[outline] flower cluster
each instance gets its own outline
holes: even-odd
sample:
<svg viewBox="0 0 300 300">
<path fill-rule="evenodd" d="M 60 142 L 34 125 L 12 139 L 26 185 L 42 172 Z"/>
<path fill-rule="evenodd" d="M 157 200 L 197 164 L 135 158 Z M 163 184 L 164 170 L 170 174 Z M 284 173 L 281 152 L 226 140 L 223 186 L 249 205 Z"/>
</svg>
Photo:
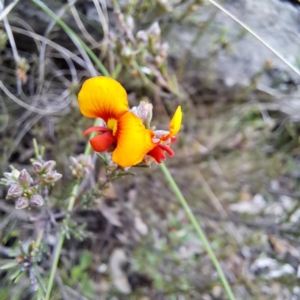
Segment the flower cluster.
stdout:
<svg viewBox="0 0 300 300">
<path fill-rule="evenodd" d="M 17 199 L 15 203 L 16 209 L 23 209 L 29 206 L 34 207 L 39 207 L 44 205 L 44 201 L 43 197 L 39 193 L 40 186 L 44 185 L 50 185 L 59 180 L 63 176 L 55 170 L 53 170 L 56 164 L 57 163 L 51 160 L 46 162 L 40 161 L 35 161 L 32 163 L 33 169 L 36 174 L 36 179 L 34 180 L 25 168 L 21 171 L 14 169 L 10 172 L 5 172 L 2 181 L 5 185 L 9 187 L 6 199 Z"/>
<path fill-rule="evenodd" d="M 181 106 L 178 107 L 172 119 L 169 127 L 169 131 L 153 130 L 150 126 L 152 115 L 152 105 L 144 101 L 139 106 L 129 110 L 126 91 L 116 80 L 102 76 L 88 79 L 83 85 L 78 97 L 81 113 L 86 117 L 103 119 L 107 126 L 95 126 L 87 129 L 84 134 L 85 136 L 93 131 L 99 133 L 90 140 L 92 148 L 97 152 L 101 152 L 106 151 L 112 155 L 112 161 L 116 164 L 122 167 L 130 167 L 138 164 L 142 162 L 148 163 L 154 161 L 161 163 L 166 157 L 165 153 L 168 153 L 171 157 L 175 154 L 169 146 L 178 139 L 175 136 L 180 129 L 182 117 Z"/>
<path fill-rule="evenodd" d="M 81 154 L 77 157 L 70 157 L 70 166 L 72 173 L 72 175 L 76 178 L 82 178 L 84 177 L 92 171 L 94 167 L 92 161 L 91 156 L 89 155 L 86 156 L 82 154 Z"/>
<path fill-rule="evenodd" d="M 168 54 L 169 48 L 169 46 L 167 42 L 161 42 L 161 30 L 158 22 L 154 22 L 147 31 L 142 30 L 138 31 L 136 35 L 137 40 L 143 44 L 145 44 L 150 51 L 146 56 L 144 60 L 153 63 L 157 67 L 158 67 L 162 66 L 166 59 Z"/>
<path fill-rule="evenodd" d="M 42 184 L 50 184 L 54 183 L 59 180 L 62 176 L 62 175 L 55 170 L 54 169 L 56 165 L 56 162 L 52 160 L 50 160 L 45 162 L 41 161 L 35 161 L 32 163 L 34 171 L 40 180 Z"/>
<path fill-rule="evenodd" d="M 134 66 L 136 62 L 140 67 L 140 71 L 146 76 L 151 76 L 151 78 L 155 78 L 157 83 L 167 89 L 170 89 L 165 77 L 166 73 L 167 57 L 169 50 L 169 45 L 167 42 L 163 42 L 161 38 L 161 31 L 159 23 L 155 21 L 147 30 L 136 30 L 134 20 L 132 16 L 125 16 L 119 12 L 115 12 L 119 15 L 118 19 L 121 24 L 121 28 L 123 28 L 124 32 L 122 36 L 111 33 L 109 34 L 110 47 L 115 53 L 120 60 L 120 63 L 124 66 L 129 66 L 132 71 L 132 75 L 138 78 L 140 75 L 135 66 Z"/>
</svg>

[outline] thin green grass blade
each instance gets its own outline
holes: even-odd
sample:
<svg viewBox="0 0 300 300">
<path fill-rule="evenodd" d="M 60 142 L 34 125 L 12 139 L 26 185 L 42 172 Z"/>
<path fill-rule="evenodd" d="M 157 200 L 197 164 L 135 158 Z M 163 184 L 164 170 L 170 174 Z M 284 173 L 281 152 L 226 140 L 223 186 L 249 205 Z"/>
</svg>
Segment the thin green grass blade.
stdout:
<svg viewBox="0 0 300 300">
<path fill-rule="evenodd" d="M 174 193 L 179 201 L 183 207 L 190 221 L 197 233 L 199 237 L 215 268 L 223 285 L 229 299 L 234 300 L 235 298 L 232 291 L 230 286 L 223 271 L 215 254 L 204 232 L 195 217 L 179 188 L 174 179 L 167 168 L 164 163 L 160 163 L 160 167 L 162 171 L 166 177 Z"/>
<path fill-rule="evenodd" d="M 34 3 L 53 19 L 57 22 L 57 24 L 61 26 L 64 30 L 78 41 L 82 47 L 94 62 L 97 66 L 103 75 L 110 77 L 110 75 L 106 68 L 84 41 L 70 28 L 67 24 L 57 17 L 55 13 L 48 8 L 44 3 L 39 0 L 32 0 L 33 4 Z"/>
</svg>

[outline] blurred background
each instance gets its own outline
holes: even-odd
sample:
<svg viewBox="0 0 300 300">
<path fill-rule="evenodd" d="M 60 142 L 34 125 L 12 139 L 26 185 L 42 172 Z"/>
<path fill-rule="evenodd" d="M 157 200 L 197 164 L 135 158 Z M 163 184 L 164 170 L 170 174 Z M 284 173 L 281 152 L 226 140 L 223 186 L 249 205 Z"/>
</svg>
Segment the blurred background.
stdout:
<svg viewBox="0 0 300 300">
<path fill-rule="evenodd" d="M 300 119 L 299 76 L 246 30 L 208 1 L 178 0 L 117 1 L 95 0 L 47 0 L 43 1 L 73 32 L 63 28 L 37 5 L 38 1 L 0 1 L 0 172 L 8 172 L 10 164 L 19 169 L 30 168 L 30 160 L 34 155 L 32 138 L 45 147 L 45 159 L 54 159 L 63 178 L 51 191 L 48 206 L 38 210 L 16 210 L 13 201 L 5 200 L 8 187 L 0 186 L 0 265 L 19 254 L 18 245 L 27 245 L 38 237 L 38 229 L 43 228 L 43 248 L 34 271 L 47 281 L 55 247 L 61 230 L 70 192 L 74 184 L 69 166 L 69 157 L 83 154 L 87 141 L 81 133 L 93 123 L 79 113 L 76 94 L 84 80 L 102 73 L 101 69 L 91 60 L 74 34 L 78 35 L 95 54 L 111 74 L 126 88 L 131 108 L 142 100 L 153 102 L 153 125 L 168 128 L 169 121 L 178 105 L 182 106 L 184 114 L 179 140 L 174 146 L 175 156 L 166 163 L 210 241 L 237 299 L 300 299 L 299 275 L 300 193 L 298 185 L 300 177 L 299 137 Z M 93 173 L 81 186 L 72 217 L 74 235 L 65 241 L 51 299 L 203 299 L 208 300 L 227 299 L 214 268 L 182 209 L 157 165 L 144 169 L 130 169 L 139 176 L 128 176 L 117 181 L 96 202 L 87 194 L 106 171 L 98 158 Z M 261 0 L 224 0 L 217 3 L 247 25 L 269 45 L 298 70 L 300 66 L 300 20 L 299 1 Z M 0 270 L 0 299 L 40 299 L 36 290 L 42 289 L 27 271 L 16 275 L 9 269 Z"/>
</svg>

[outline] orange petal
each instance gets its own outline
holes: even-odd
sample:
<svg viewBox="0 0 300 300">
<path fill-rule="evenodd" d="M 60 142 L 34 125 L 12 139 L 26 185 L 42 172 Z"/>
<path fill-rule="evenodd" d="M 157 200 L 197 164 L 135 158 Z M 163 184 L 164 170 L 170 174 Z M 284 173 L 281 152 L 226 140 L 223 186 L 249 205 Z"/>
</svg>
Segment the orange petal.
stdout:
<svg viewBox="0 0 300 300">
<path fill-rule="evenodd" d="M 115 139 L 110 132 L 108 132 L 98 135 L 90 140 L 90 143 L 95 152 L 102 152 L 106 150 L 116 141 Z"/>
<path fill-rule="evenodd" d="M 122 115 L 128 111 L 128 107 L 127 94 L 125 90 L 120 83 L 113 79 L 108 77 L 100 76 L 98 77 L 91 78 L 85 81 L 78 95 L 79 106 L 82 114 L 87 117 L 94 118 L 102 118 L 107 122 L 109 118 L 119 119 Z"/>
<path fill-rule="evenodd" d="M 172 137 L 176 135 L 179 132 L 182 120 L 182 113 L 181 106 L 178 106 L 172 119 L 170 123 L 170 135 L 168 136 Z"/>
<path fill-rule="evenodd" d="M 113 153 L 112 160 L 117 164 L 123 167 L 129 167 L 140 163 L 143 159 L 146 153 L 152 150 L 156 145 L 152 141 L 152 137 L 154 137 L 154 133 L 150 130 L 146 129 L 142 122 L 143 121 L 131 112 L 126 112 L 118 121 L 118 128 L 116 134 L 117 142 L 117 146 Z"/>
</svg>

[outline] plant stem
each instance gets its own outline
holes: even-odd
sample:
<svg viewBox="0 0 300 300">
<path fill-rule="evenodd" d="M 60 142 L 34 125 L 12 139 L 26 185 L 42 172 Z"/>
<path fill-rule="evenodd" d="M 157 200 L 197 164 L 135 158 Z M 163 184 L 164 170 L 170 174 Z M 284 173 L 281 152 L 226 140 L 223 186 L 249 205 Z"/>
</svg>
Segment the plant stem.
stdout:
<svg viewBox="0 0 300 300">
<path fill-rule="evenodd" d="M 50 275 L 48 282 L 47 289 L 47 294 L 46 292 L 45 300 L 49 300 L 53 285 L 54 279 L 56 272 L 58 263 L 60 256 L 61 251 L 64 241 L 64 235 L 65 234 L 61 233 L 58 243 L 56 247 L 54 259 L 52 263 L 52 267 Z"/>
<path fill-rule="evenodd" d="M 215 268 L 223 285 L 229 299 L 234 300 L 235 298 L 232 291 L 230 286 L 223 271 L 215 254 L 211 247 L 209 242 L 205 234 L 201 228 L 189 206 L 181 192 L 179 188 L 174 179 L 167 168 L 163 162 L 160 165 L 162 171 L 166 177 L 171 187 L 175 194 L 185 211 L 191 223 L 198 234 L 199 237 Z"/>
<path fill-rule="evenodd" d="M 46 295 L 45 300 L 49 300 L 53 285 L 55 276 L 60 255 L 64 241 L 65 237 L 66 236 L 62 233 L 61 232 L 57 246 L 55 250 L 55 254 L 50 275 L 48 282 L 47 291 Z M 79 182 L 73 187 L 67 210 L 69 212 L 71 212 L 74 206 L 76 198 L 80 183 Z M 89 154 L 90 153 L 86 150 L 91 148 L 89 148 L 89 142 L 86 147 L 85 155 Z M 68 214 L 66 218 L 68 223 L 70 218 L 70 214 Z M 95 126 L 97 122 L 95 120 Z"/>
<path fill-rule="evenodd" d="M 42 1 L 38 0 L 31 0 L 39 7 L 52 18 L 69 34 L 77 40 L 82 47 L 95 63 L 103 75 L 110 77 L 109 73 L 105 67 L 90 48 L 89 47 L 68 25 L 59 18 L 58 18 L 56 14 L 47 7 Z"/>
</svg>

